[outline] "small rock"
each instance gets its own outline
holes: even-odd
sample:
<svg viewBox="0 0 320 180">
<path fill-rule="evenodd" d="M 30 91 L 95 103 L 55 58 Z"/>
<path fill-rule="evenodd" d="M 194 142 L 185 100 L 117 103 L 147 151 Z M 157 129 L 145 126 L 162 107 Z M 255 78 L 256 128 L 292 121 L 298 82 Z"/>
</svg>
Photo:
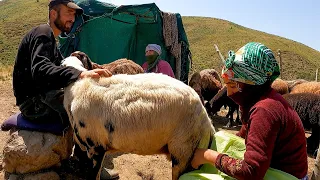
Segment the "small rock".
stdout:
<svg viewBox="0 0 320 180">
<path fill-rule="evenodd" d="M 72 152 L 73 142 L 72 129 L 66 132 L 64 136 L 58 136 L 50 133 L 46 133 L 31 131 L 21 130 L 17 130 L 10 133 L 10 137 L 5 146 L 3 150 L 3 169 L 8 172 L 11 173 L 23 174 L 37 171 L 59 165 L 60 161 L 69 158 Z"/>
<path fill-rule="evenodd" d="M 50 172 L 42 173 L 27 175 L 22 179 L 24 180 L 60 180 L 60 178 L 58 174 L 56 172 L 52 171 Z"/>
<path fill-rule="evenodd" d="M 19 175 L 13 174 L 9 175 L 9 176 L 8 180 L 17 180 L 22 178 L 19 178 Z"/>
</svg>

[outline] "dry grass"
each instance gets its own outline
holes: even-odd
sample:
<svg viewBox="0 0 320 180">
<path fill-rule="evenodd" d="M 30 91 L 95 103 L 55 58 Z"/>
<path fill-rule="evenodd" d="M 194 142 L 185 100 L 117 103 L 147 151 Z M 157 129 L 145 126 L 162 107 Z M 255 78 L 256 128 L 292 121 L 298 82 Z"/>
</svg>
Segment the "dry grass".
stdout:
<svg viewBox="0 0 320 180">
<path fill-rule="evenodd" d="M 48 0 L 41 0 L 38 2 L 34 0 L 5 0 L 0 2 L 0 65 L 1 67 L 14 64 L 14 62 L 17 51 L 19 44 L 25 33 L 35 26 L 46 22 L 48 14 Z"/>
<path fill-rule="evenodd" d="M 3 66 L 1 67 L 0 65 L 0 81 L 6 81 L 12 79 L 12 77 L 13 67 L 11 66 L 6 65 L 8 66 Z"/>
<path fill-rule="evenodd" d="M 277 56 L 277 50 L 281 49 L 282 53 L 283 67 L 283 79 L 294 79 L 301 78 L 310 80 L 314 80 L 316 68 L 320 68 L 320 57 L 319 59 L 320 52 L 302 44 L 288 39 L 254 30 L 244 27 L 228 21 L 214 18 L 190 17 L 184 17 L 183 20 L 190 44 L 193 55 L 193 67 L 192 71 L 198 71 L 207 68 L 213 68 L 219 71 L 221 70 L 221 61 L 215 50 L 213 45 L 217 44 L 222 54 L 226 57 L 229 50 L 237 50 L 245 44 L 251 41 L 263 43 L 271 49 Z"/>
</svg>

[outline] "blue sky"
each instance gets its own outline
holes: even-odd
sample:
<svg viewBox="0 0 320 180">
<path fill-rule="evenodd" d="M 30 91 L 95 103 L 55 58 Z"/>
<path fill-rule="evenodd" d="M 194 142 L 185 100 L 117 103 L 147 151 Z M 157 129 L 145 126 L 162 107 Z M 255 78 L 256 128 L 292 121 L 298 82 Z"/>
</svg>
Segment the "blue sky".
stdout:
<svg viewBox="0 0 320 180">
<path fill-rule="evenodd" d="M 179 13 L 183 16 L 201 16 L 218 18 L 230 21 L 243 26 L 254 29 L 288 38 L 302 43 L 319 51 L 320 51 L 320 0 L 271 0 L 266 1 L 248 0 L 237 1 L 233 0 L 198 0 L 194 1 L 190 0 L 103 0 L 101 1 L 112 3 L 116 5 L 137 4 L 150 3 L 155 2 L 162 11 Z"/>
</svg>

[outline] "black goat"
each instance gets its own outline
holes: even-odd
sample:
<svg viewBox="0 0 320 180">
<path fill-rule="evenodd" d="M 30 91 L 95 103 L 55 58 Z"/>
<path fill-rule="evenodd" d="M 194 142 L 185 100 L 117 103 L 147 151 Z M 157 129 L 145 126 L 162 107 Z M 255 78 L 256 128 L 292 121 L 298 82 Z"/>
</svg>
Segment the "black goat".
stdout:
<svg viewBox="0 0 320 180">
<path fill-rule="evenodd" d="M 296 94 L 287 94 L 283 95 L 284 99 L 286 99 L 289 104 L 293 107 L 298 114 L 303 123 L 304 129 L 309 130 L 311 129 L 312 135 L 308 138 L 307 139 L 307 143 L 308 153 L 313 154 L 318 147 L 319 146 L 320 132 L 320 99 L 320 95 L 315 94 L 311 93 L 298 93 Z"/>
<path fill-rule="evenodd" d="M 239 105 L 234 102 L 234 101 L 227 96 L 227 88 L 225 87 L 223 87 L 210 101 L 205 104 L 205 106 L 208 112 L 208 114 L 214 115 L 215 114 L 220 110 L 222 106 L 227 105 L 229 108 L 229 110 L 226 116 L 229 120 L 226 126 L 227 127 L 232 127 L 233 125 L 233 114 L 236 109 L 237 112 L 236 123 L 241 124 L 241 122 L 239 116 Z"/>
</svg>

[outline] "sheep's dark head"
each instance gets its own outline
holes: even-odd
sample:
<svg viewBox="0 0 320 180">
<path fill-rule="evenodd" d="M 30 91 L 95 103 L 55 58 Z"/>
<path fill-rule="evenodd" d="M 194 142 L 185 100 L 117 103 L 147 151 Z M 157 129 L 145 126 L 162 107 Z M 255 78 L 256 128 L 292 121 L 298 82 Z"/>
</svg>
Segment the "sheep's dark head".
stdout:
<svg viewBox="0 0 320 180">
<path fill-rule="evenodd" d="M 198 84 L 194 84 L 192 87 L 196 92 L 199 96 L 201 100 L 202 104 L 204 104 L 204 98 L 203 98 L 201 86 Z"/>
<path fill-rule="evenodd" d="M 77 52 L 73 52 L 70 56 L 74 56 L 78 58 L 82 63 L 87 70 L 92 70 L 93 68 L 92 62 L 88 56 L 83 52 L 79 51 L 75 51 Z"/>
<path fill-rule="evenodd" d="M 228 99 L 229 97 L 227 95 L 227 88 L 225 85 L 223 88 L 219 90 L 217 94 L 207 103 L 206 104 L 206 108 L 210 113 L 214 114 L 218 112 L 222 106 L 226 104 L 229 99 Z"/>
<path fill-rule="evenodd" d="M 196 91 L 200 98 L 202 102 L 203 105 L 204 103 L 204 99 L 202 95 L 201 77 L 199 72 L 195 72 L 192 76 L 189 82 L 189 86 L 193 88 Z"/>
</svg>

